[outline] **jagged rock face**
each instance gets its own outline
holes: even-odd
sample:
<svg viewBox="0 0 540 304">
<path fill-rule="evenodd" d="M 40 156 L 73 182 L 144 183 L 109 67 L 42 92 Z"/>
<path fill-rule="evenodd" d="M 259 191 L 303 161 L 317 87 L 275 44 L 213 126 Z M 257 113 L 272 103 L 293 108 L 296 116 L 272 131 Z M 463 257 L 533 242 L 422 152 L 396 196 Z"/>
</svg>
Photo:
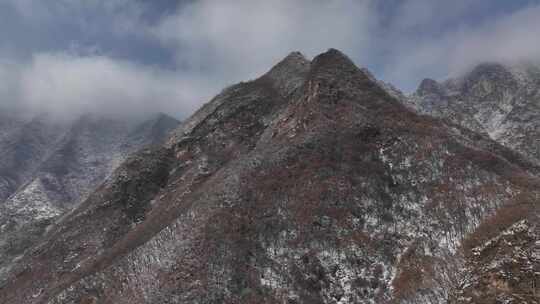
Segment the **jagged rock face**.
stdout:
<svg viewBox="0 0 540 304">
<path fill-rule="evenodd" d="M 478 66 L 469 73 L 460 78 L 448 80 L 442 83 L 427 79 L 422 82 L 418 90 L 407 102 L 422 113 L 444 118 L 488 136 L 502 144 L 518 151 L 538 162 L 540 158 L 540 87 L 540 70 L 537 66 L 530 64 L 525 64 L 509 66 L 493 63 L 486 63 Z"/>
<path fill-rule="evenodd" d="M 412 303 L 443 303 L 452 299 L 466 278 L 461 270 L 466 260 L 461 254 L 464 240 L 471 244 L 487 236 L 476 231 L 486 219 L 496 216 L 499 208 L 526 204 L 533 215 L 539 180 L 530 173 L 540 169 L 511 151 L 480 135 L 410 111 L 387 92 L 386 88 L 336 50 L 330 50 L 310 62 L 295 52 L 260 79 L 228 88 L 182 124 L 163 147 L 143 151 L 131 157 L 94 193 L 79 207 L 50 229 L 44 240 L 22 257 L 0 290 L 0 303 Z"/>
<path fill-rule="evenodd" d="M 73 208 L 84 199 L 118 167 L 129 154 L 147 145 L 163 141 L 166 135 L 178 125 L 177 121 L 165 115 L 154 115 L 143 122 L 127 120 L 107 119 L 92 115 L 86 115 L 75 121 L 59 123 L 39 117 L 27 123 L 20 122 L 19 129 L 10 133 L 9 139 L 0 143 L 0 147 L 4 152 L 2 160 L 2 172 L 0 179 L 10 180 L 12 185 L 5 200 L 0 200 L 0 279 L 4 279 L 5 272 L 9 270 L 13 259 L 20 255 L 40 238 L 47 227 L 65 213 Z"/>
</svg>

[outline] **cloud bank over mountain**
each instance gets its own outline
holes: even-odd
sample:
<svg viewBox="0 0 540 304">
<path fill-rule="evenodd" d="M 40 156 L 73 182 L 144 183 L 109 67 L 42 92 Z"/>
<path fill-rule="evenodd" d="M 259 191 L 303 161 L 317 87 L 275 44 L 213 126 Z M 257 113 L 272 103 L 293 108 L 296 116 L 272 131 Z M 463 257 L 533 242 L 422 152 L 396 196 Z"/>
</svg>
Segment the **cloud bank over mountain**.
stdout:
<svg viewBox="0 0 540 304">
<path fill-rule="evenodd" d="M 89 111 L 131 115 L 147 111 L 163 111 L 181 118 L 187 116 L 222 88 L 235 82 L 255 77 L 291 51 L 299 50 L 312 57 L 330 47 L 339 48 L 351 55 L 357 64 L 367 66 L 379 77 L 409 92 L 424 77 L 442 78 L 459 73 L 482 61 L 537 61 L 540 53 L 540 39 L 533 29 L 540 28 L 540 4 L 536 1 L 519 0 L 496 5 L 491 1 L 430 1 L 426 0 L 386 1 L 324 1 L 246 0 L 200 1 L 95 0 L 80 2 L 67 1 L 5 0 L 0 3 L 0 32 L 5 38 L 0 44 L 0 105 L 29 109 L 36 112 L 49 111 L 64 117 Z"/>
<path fill-rule="evenodd" d="M 42 53 L 34 56 L 29 63 L 19 65 L 11 63 L 2 64 L 0 78 L 3 83 L 8 83 L 0 93 L 7 106 L 35 113 L 49 112 L 63 118 L 70 118 L 73 114 L 90 113 L 104 113 L 114 115 L 136 115 L 149 112 L 186 113 L 192 111 L 197 105 L 189 102 L 199 98 L 206 88 L 204 84 L 199 84 L 197 78 L 182 79 L 182 75 L 178 75 L 170 71 L 151 66 L 147 66 L 99 55 L 83 56 L 61 53 Z"/>
</svg>

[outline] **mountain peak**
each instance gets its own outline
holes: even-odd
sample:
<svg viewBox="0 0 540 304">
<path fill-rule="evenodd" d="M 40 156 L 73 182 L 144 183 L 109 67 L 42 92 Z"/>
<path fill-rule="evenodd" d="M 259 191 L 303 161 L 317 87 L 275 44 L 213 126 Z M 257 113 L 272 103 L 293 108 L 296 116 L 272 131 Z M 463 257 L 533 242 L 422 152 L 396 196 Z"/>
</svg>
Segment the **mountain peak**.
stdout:
<svg viewBox="0 0 540 304">
<path fill-rule="evenodd" d="M 342 52 L 334 48 L 330 48 L 325 52 L 315 57 L 312 62 L 311 69 L 311 75 L 326 75 L 323 77 L 328 77 L 338 79 L 350 78 L 352 76 L 357 77 L 366 85 L 372 87 L 379 87 L 384 90 L 377 79 L 366 69 L 357 67 L 353 61 L 346 55 Z"/>
<path fill-rule="evenodd" d="M 289 95 L 302 85 L 305 80 L 310 69 L 310 61 L 306 59 L 302 53 L 298 52 L 292 52 L 276 65 L 267 73 L 262 78 L 270 81 L 274 87 L 281 95 L 285 97 Z"/>
<path fill-rule="evenodd" d="M 349 60 L 348 56 L 339 50 L 334 48 L 330 48 L 325 52 L 320 54 L 320 56 L 326 56 L 330 57 L 341 58 Z"/>
<path fill-rule="evenodd" d="M 443 91 L 443 87 L 435 80 L 429 78 L 425 78 L 427 79 L 422 80 L 416 92 L 416 94 L 420 96 L 424 96 L 430 94 L 442 95 Z"/>
<path fill-rule="evenodd" d="M 310 62 L 302 53 L 297 51 L 294 51 L 290 53 L 273 67 L 267 74 L 274 74 L 278 71 L 285 70 L 303 70 L 309 68 Z"/>
<path fill-rule="evenodd" d="M 335 90 L 358 96 L 371 95 L 380 97 L 382 98 L 352 98 L 373 105 L 377 104 L 380 102 L 386 102 L 395 99 L 400 99 L 400 92 L 384 82 L 377 80 L 369 70 L 365 68 L 359 68 L 347 55 L 336 49 L 331 48 L 327 51 L 315 57 L 312 61 L 310 75 L 310 80 L 315 82 L 319 85 L 313 86 L 321 89 L 320 83 L 326 83 L 326 90 L 330 92 L 336 96 L 341 95 L 332 93 Z"/>
<path fill-rule="evenodd" d="M 492 94 L 502 93 L 502 90 L 515 90 L 519 85 L 518 81 L 510 69 L 503 64 L 491 62 L 487 62 L 478 65 L 469 73 L 464 77 L 463 88 L 464 91 L 479 96 L 486 96 Z"/>
<path fill-rule="evenodd" d="M 514 80 L 513 74 L 508 67 L 500 63 L 494 62 L 486 62 L 475 66 L 471 72 L 467 74 L 466 79 L 468 81 L 477 81 L 480 79 L 484 79 L 492 81 L 497 81 L 510 82 Z"/>
<path fill-rule="evenodd" d="M 347 66 L 351 66 L 356 67 L 352 60 L 346 55 L 340 51 L 333 48 L 329 48 L 326 52 L 322 53 L 314 58 L 313 63 L 314 66 L 334 65 L 343 67 Z"/>
<path fill-rule="evenodd" d="M 297 51 L 293 51 L 282 60 L 282 62 L 289 62 L 305 64 L 303 63 L 309 63 L 309 61 L 301 52 Z"/>
<path fill-rule="evenodd" d="M 503 64 L 496 62 L 482 62 L 474 67 L 471 73 L 472 74 L 479 74 L 494 73 L 507 72 L 508 70 Z"/>
</svg>

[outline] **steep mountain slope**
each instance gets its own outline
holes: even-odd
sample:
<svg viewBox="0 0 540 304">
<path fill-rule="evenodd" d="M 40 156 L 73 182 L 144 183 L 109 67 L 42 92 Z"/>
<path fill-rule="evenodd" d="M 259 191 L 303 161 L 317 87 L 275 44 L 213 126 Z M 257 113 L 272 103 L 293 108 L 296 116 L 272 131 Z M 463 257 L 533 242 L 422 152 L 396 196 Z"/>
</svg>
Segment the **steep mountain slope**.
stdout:
<svg viewBox="0 0 540 304">
<path fill-rule="evenodd" d="M 451 303 L 540 303 L 540 224 L 540 218 L 538 212 L 530 214 L 521 220 L 515 221 L 507 228 L 499 232 L 492 238 L 482 243 L 470 251 L 464 274 L 466 279 L 460 289 L 456 291 Z M 483 224 L 484 228 L 493 230 L 493 219 Z M 498 218 L 508 216 L 499 211 Z"/>
<path fill-rule="evenodd" d="M 426 78 L 411 98 L 402 100 L 419 112 L 443 118 L 486 135 L 506 146 L 513 148 L 538 164 L 540 153 L 540 69 L 534 64 L 503 65 L 496 63 L 486 63 L 478 66 L 464 76 L 441 83 Z M 540 303 L 540 232 L 538 211 L 531 212 L 529 207 L 516 206 L 512 208 L 505 208 L 486 221 L 481 226 L 466 242 L 467 254 L 463 277 L 466 278 L 461 289 L 457 289 L 450 303 Z M 487 236 L 479 240 L 475 238 L 475 234 L 483 234 Z"/>
<path fill-rule="evenodd" d="M 452 300 L 468 278 L 461 266 L 468 261 L 460 253 L 467 243 L 472 249 L 490 235 L 477 230 L 485 220 L 498 216 L 498 209 L 521 207 L 528 211 L 500 225 L 501 229 L 538 212 L 536 200 L 540 181 L 534 176 L 540 169 L 517 154 L 478 134 L 410 111 L 369 75 L 337 50 L 330 50 L 310 62 L 294 52 L 261 78 L 226 89 L 180 126 L 164 146 L 143 151 L 131 157 L 79 207 L 54 226 L 40 243 L 19 260 L 0 290 L 0 303 L 382 303 L 400 302 L 439 303 Z"/>
<path fill-rule="evenodd" d="M 18 188 L 4 201 L 0 203 L 0 271 L 0 277 L 8 269 L 12 259 L 21 254 L 41 236 L 48 225 L 83 200 L 118 167 L 129 154 L 147 145 L 162 141 L 169 132 L 178 125 L 177 121 L 167 116 L 160 114 L 143 121 L 137 121 L 103 118 L 93 115 L 86 115 L 71 123 L 58 126 L 52 122 L 45 122 L 41 119 L 32 121 L 13 134 L 14 142 L 4 142 L 0 147 L 7 151 L 3 177 L 13 175 L 19 178 L 12 184 Z"/>
<path fill-rule="evenodd" d="M 420 112 L 447 119 L 476 131 L 489 135 L 493 139 L 504 145 L 520 152 L 538 162 L 540 158 L 540 68 L 532 64 L 524 64 L 508 66 L 495 63 L 486 63 L 478 66 L 464 76 L 456 79 L 451 79 L 441 83 L 428 79 L 423 81 L 417 91 L 409 101 L 412 106 Z"/>
<path fill-rule="evenodd" d="M 4 110 L 4 109 L 0 108 L 0 141 L 2 142 L 6 140 L 15 130 L 18 130 L 23 123 L 23 118 L 10 112 Z"/>
<path fill-rule="evenodd" d="M 2 202 L 15 192 L 17 188 L 30 178 L 33 173 L 54 147 L 65 131 L 66 126 L 53 122 L 48 116 L 40 115 L 28 121 L 20 117 L 2 117 L 0 144 L 0 202 Z"/>
</svg>

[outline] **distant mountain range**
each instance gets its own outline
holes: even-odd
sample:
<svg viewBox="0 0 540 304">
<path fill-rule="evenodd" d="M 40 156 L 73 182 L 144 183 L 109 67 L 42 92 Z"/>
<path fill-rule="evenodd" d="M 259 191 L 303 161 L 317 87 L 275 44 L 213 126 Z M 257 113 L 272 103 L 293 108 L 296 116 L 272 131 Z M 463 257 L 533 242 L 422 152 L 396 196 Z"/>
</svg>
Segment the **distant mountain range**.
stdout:
<svg viewBox="0 0 540 304">
<path fill-rule="evenodd" d="M 161 117 L 159 131 L 153 131 L 154 121 L 137 128 L 89 118 L 79 120 L 64 137 L 56 135 L 63 127 L 37 120 L 18 128 L 25 144 L 0 145 L 7 149 L 2 162 L 4 195 L 2 237 L 4 258 L 0 303 L 112 303 L 521 303 L 537 303 L 540 293 L 540 209 L 539 96 L 540 85 L 535 67 L 482 64 L 463 77 L 440 83 L 425 79 L 415 94 L 408 96 L 378 80 L 339 51 L 331 49 L 309 61 L 301 53 L 293 52 L 260 78 L 228 87 L 173 131 L 162 144 L 140 150 L 123 160 L 125 155 L 148 142 L 158 142 L 177 122 Z M 1 129 L 15 128 L 19 122 L 5 120 Z M 37 155 L 51 155 L 40 161 L 29 161 Z M 9 142 L 10 132 L 3 132 L 0 140 Z M 80 205 L 75 198 L 86 198 Z M 120 164 L 111 176 L 102 182 Z"/>
<path fill-rule="evenodd" d="M 163 114 L 150 115 L 143 119 L 113 119 L 92 115 L 85 115 L 73 121 L 60 123 L 46 114 L 31 118 L 16 117 L 12 114 L 7 117 L 2 117 L 0 144 L 0 257 L 0 274 L 7 270 L 6 266 L 41 237 L 47 226 L 78 205 L 122 163 L 128 155 L 148 145 L 160 143 L 179 124 L 176 120 Z"/>
<path fill-rule="evenodd" d="M 521 153 L 537 162 L 540 161 L 540 68 L 534 65 L 519 65 L 507 66 L 495 63 L 486 63 L 478 66 L 464 76 L 456 79 L 450 79 L 440 83 L 430 79 L 424 79 L 415 94 L 408 99 L 412 107 L 423 113 L 438 117 L 444 118 L 482 134 L 486 135 L 498 142 Z"/>
</svg>

